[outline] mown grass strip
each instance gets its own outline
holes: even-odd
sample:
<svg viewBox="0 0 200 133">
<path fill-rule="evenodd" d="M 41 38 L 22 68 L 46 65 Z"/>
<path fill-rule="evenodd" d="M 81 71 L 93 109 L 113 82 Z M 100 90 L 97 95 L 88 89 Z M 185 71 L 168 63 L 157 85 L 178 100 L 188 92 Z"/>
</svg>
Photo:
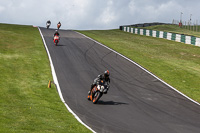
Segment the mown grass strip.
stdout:
<svg viewBox="0 0 200 133">
<path fill-rule="evenodd" d="M 102 30 L 100 31 L 97 30 L 93 31 L 78 31 L 98 41 L 115 50 L 136 62 L 145 68 L 150 71 L 163 80 L 180 91 L 196 101 L 200 102 L 200 88 L 199 84 L 200 74 L 200 48 L 198 47 L 162 39 L 144 36 L 136 35 L 118 30 Z"/>
<path fill-rule="evenodd" d="M 66 132 L 75 133 L 80 132 L 85 133 L 90 131 L 76 120 L 72 114 L 68 112 L 65 106 L 61 101 L 57 92 L 56 88 L 52 84 L 52 88 L 48 88 L 48 81 L 53 79 L 52 77 L 48 59 L 42 40 L 39 33 L 38 29 L 31 26 L 10 25 L 6 24 L 0 24 L 0 92 L 0 132 L 6 133 L 9 132 L 21 132 L 48 133 L 52 133 L 54 132 L 59 133 Z"/>
<path fill-rule="evenodd" d="M 140 27 L 145 29 L 152 30 L 162 31 L 175 33 L 188 35 L 193 36 L 200 37 L 200 32 L 195 30 L 189 30 L 188 26 L 187 28 L 184 26 L 180 28 L 178 25 L 155 25 L 157 26 L 142 27 Z M 200 29 L 200 26 L 198 26 L 198 29 Z"/>
</svg>

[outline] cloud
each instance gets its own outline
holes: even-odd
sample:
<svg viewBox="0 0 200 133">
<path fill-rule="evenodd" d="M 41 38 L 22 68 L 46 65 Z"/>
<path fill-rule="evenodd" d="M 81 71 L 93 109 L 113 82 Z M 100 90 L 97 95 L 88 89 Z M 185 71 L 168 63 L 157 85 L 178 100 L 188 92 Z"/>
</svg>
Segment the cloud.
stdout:
<svg viewBox="0 0 200 133">
<path fill-rule="evenodd" d="M 170 23 L 174 19 L 180 20 L 180 13 L 183 12 L 183 19 L 188 20 L 191 13 L 193 20 L 197 19 L 198 15 L 198 10 L 200 3 L 198 0 L 185 1 L 187 0 L 139 0 L 141 1 L 135 0 L 61 0 L 57 1 L 51 0 L 42 0 L 38 1 L 34 0 L 0 0 L 0 16 L 1 18 L 0 23 L 9 23 L 31 25 L 45 26 L 47 20 L 52 20 L 52 27 L 56 28 L 55 27 L 59 20 L 62 24 L 61 28 L 68 29 L 108 29 L 117 28 L 121 25 L 140 23 L 149 22 L 165 22 Z"/>
<path fill-rule="evenodd" d="M 4 13 L 3 12 L 5 9 L 5 7 L 1 6 L 0 7 L 0 13 Z"/>
</svg>

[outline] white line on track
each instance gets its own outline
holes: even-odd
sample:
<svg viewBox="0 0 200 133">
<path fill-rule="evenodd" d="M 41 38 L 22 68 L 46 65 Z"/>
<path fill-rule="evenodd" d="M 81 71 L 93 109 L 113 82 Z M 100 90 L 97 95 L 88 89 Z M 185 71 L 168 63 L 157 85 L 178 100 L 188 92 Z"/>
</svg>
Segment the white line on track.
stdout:
<svg viewBox="0 0 200 133">
<path fill-rule="evenodd" d="M 151 75 L 160 81 L 165 84 L 169 87 L 183 96 L 193 102 L 197 104 L 198 105 L 200 105 L 200 103 L 199 103 L 196 101 L 192 99 L 176 89 L 176 88 L 173 87 L 164 81 L 160 79 L 156 76 L 141 66 L 135 62 L 123 55 L 108 47 L 103 44 L 102 44 L 91 38 L 81 33 L 77 32 L 79 34 L 89 39 L 102 46 L 108 49 L 124 58 L 131 62 L 137 66 Z"/>
<path fill-rule="evenodd" d="M 39 27 L 38 28 L 43 41 L 44 45 L 46 49 L 46 51 L 48 55 L 49 59 L 52 72 L 53 79 L 55 84 L 56 84 L 56 87 L 57 89 L 62 102 L 63 102 L 66 107 L 70 113 L 72 113 L 77 120 L 83 125 L 93 132 L 93 133 L 97 133 L 87 125 L 84 123 L 83 122 L 71 109 L 66 103 L 63 97 L 60 87 L 56 74 L 53 63 L 51 57 L 51 55 L 50 54 L 47 46 L 42 33 Z"/>
<path fill-rule="evenodd" d="M 63 102 L 66 107 L 70 113 L 72 113 L 77 120 L 83 125 L 93 132 L 93 133 L 97 133 L 96 132 L 84 123 L 82 121 L 70 108 L 65 102 L 64 98 L 63 98 L 61 90 L 59 84 L 56 74 L 52 60 L 48 49 L 42 33 L 39 27 L 38 28 L 41 36 L 49 58 L 51 68 L 52 72 L 53 79 L 55 84 L 56 84 L 57 89 L 62 102 Z M 173 87 L 157 77 L 153 74 L 135 62 L 121 54 L 106 46 L 87 36 L 78 32 L 75 32 L 87 38 L 104 47 L 119 55 L 124 58 L 131 62 L 137 66 L 151 75 L 162 82 L 168 86 L 172 89 L 180 94 L 190 100 L 198 105 L 200 105 L 200 103 L 197 102 L 192 99 L 179 91 Z"/>
</svg>

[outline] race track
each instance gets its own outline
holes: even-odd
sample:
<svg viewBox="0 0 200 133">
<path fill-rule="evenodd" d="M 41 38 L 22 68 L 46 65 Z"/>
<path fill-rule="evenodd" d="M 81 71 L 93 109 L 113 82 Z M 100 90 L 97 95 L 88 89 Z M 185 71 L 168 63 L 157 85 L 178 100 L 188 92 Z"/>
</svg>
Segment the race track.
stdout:
<svg viewBox="0 0 200 133">
<path fill-rule="evenodd" d="M 67 30 L 61 30 L 59 31 L 61 38 L 60 42 L 57 47 L 53 43 L 53 36 L 54 30 L 41 28 L 42 32 L 53 62 L 63 96 L 66 102 L 69 106 L 78 116 L 81 120 L 95 131 L 101 133 L 113 132 L 114 133 L 200 133 L 200 106 L 184 97 L 145 71 L 139 67 L 117 54 L 89 39 L 73 31 Z M 99 102 L 95 105 L 90 101 L 87 100 L 87 93 L 94 79 L 97 75 L 103 73 L 107 68 L 110 72 L 111 83 L 109 93 L 102 96 Z"/>
</svg>

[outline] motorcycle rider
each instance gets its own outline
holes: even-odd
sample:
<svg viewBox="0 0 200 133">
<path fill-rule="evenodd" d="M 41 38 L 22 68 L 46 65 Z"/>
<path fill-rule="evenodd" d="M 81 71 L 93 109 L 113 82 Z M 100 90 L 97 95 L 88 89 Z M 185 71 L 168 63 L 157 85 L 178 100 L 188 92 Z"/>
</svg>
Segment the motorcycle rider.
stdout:
<svg viewBox="0 0 200 133">
<path fill-rule="evenodd" d="M 58 29 L 62 26 L 61 25 L 60 20 L 57 25 Z"/>
<path fill-rule="evenodd" d="M 107 91 L 103 93 L 106 94 L 107 94 L 107 92 L 109 88 L 110 80 L 109 76 L 110 74 L 108 70 L 107 70 L 103 73 L 105 74 L 98 75 L 97 79 L 96 77 L 92 85 L 91 86 L 90 91 L 88 93 L 89 95 L 94 86 L 99 85 L 99 83 L 101 80 L 105 80 L 105 84 L 107 84 Z"/>
<path fill-rule="evenodd" d="M 58 31 L 59 30 L 55 30 L 54 36 L 53 39 L 54 41 L 54 37 L 57 35 L 59 38 L 60 41 L 60 35 Z"/>
<path fill-rule="evenodd" d="M 54 37 L 57 35 L 59 36 L 60 35 L 58 31 L 59 30 L 55 30 Z"/>
<path fill-rule="evenodd" d="M 46 22 L 47 23 L 45 24 L 50 26 L 51 25 L 51 21 L 49 20 Z"/>
</svg>

